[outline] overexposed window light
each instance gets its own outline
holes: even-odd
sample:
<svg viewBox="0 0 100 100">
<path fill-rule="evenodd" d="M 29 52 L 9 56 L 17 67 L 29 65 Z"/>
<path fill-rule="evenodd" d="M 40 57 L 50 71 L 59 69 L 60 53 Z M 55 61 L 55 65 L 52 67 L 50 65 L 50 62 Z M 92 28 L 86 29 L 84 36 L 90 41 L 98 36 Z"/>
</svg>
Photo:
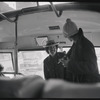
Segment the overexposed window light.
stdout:
<svg viewBox="0 0 100 100">
<path fill-rule="evenodd" d="M 50 2 L 39 2 L 39 5 L 50 5 Z M 66 3 L 68 2 L 51 2 L 54 4 L 59 4 Z"/>
<path fill-rule="evenodd" d="M 3 2 L 9 5 L 8 6 L 16 10 L 16 2 Z"/>
</svg>

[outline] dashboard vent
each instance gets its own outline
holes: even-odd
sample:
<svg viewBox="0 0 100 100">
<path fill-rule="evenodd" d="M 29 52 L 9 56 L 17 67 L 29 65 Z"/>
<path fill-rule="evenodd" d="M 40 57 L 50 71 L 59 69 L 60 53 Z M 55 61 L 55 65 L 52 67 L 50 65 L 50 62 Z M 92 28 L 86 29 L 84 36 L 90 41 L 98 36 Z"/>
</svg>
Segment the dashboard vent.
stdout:
<svg viewBox="0 0 100 100">
<path fill-rule="evenodd" d="M 61 28 L 58 26 L 49 26 L 49 30 L 59 30 Z"/>
<path fill-rule="evenodd" d="M 66 42 L 64 41 L 62 41 L 58 43 L 62 44 L 66 44 Z"/>
</svg>

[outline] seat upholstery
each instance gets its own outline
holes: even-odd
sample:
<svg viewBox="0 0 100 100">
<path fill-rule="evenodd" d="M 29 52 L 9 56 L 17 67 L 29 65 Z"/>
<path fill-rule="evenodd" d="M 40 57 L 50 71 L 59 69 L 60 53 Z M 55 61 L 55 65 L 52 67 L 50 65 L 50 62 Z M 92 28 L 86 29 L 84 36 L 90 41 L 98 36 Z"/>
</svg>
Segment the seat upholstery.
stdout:
<svg viewBox="0 0 100 100">
<path fill-rule="evenodd" d="M 40 94 L 41 89 L 42 90 L 44 83 L 44 82 L 43 78 L 37 75 L 33 76 L 29 76 L 18 78 L 8 79 L 10 78 L 6 79 L 8 78 L 0 78 L 0 98 L 33 98 L 31 97 L 36 98 L 36 97 L 38 98 Z"/>
<path fill-rule="evenodd" d="M 85 84 L 73 83 L 58 79 L 53 79 L 45 80 L 41 77 L 37 75 L 33 75 L 35 76 L 31 76 L 16 78 L 11 79 L 0 78 L 0 98 L 100 98 L 100 85 L 99 81 L 98 83 Z"/>
<path fill-rule="evenodd" d="M 73 83 L 57 79 L 58 80 L 52 79 L 50 79 L 46 84 L 44 88 L 44 89 L 43 93 L 42 98 L 100 98 L 100 83 L 93 83 L 85 84 Z"/>
</svg>

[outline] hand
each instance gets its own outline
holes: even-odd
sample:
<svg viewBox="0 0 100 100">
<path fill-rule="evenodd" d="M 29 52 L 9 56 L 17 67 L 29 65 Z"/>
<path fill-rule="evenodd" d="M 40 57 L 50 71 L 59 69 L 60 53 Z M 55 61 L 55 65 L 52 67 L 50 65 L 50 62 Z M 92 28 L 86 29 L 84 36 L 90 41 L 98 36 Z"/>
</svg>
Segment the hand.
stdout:
<svg viewBox="0 0 100 100">
<path fill-rule="evenodd" d="M 68 65 L 69 59 L 67 57 L 67 60 L 66 60 L 62 58 L 63 59 L 59 59 L 58 65 L 59 63 L 63 63 L 61 64 L 65 67 L 69 66 Z"/>
</svg>

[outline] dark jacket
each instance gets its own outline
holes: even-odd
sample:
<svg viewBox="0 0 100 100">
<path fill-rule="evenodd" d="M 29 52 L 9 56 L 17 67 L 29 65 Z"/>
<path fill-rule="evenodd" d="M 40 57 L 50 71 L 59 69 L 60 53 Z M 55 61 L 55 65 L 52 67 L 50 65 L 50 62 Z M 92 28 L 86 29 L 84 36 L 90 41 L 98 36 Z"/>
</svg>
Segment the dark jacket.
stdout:
<svg viewBox="0 0 100 100">
<path fill-rule="evenodd" d="M 81 35 L 79 39 L 78 39 L 76 43 L 73 43 L 72 47 L 71 48 L 67 54 L 70 60 L 68 63 L 68 67 L 66 69 L 66 80 L 83 83 L 92 82 L 98 81 L 99 74 L 97 62 L 97 59 L 94 47 L 92 43 L 86 38 L 84 36 L 82 32 Z"/>
<path fill-rule="evenodd" d="M 64 53 L 60 53 L 60 51 L 58 54 L 58 51 L 54 57 L 53 57 L 49 55 L 45 60 L 44 58 L 44 73 L 45 79 L 55 78 L 58 79 L 64 79 L 64 68 L 62 64 L 60 62 L 58 65 L 58 60 L 64 56 Z"/>
</svg>

